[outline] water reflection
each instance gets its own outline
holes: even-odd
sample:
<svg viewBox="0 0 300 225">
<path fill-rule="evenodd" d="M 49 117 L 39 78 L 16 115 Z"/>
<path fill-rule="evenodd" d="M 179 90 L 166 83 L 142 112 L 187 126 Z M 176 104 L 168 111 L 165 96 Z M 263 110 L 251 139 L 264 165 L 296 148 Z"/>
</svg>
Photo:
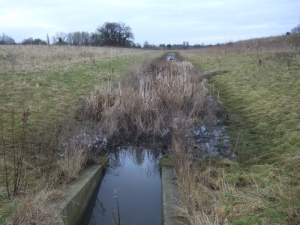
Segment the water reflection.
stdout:
<svg viewBox="0 0 300 225">
<path fill-rule="evenodd" d="M 169 53 L 167 54 L 166 55 L 166 60 L 169 61 L 178 61 L 178 58 L 176 53 Z"/>
<path fill-rule="evenodd" d="M 158 164 L 161 157 L 160 151 L 156 151 L 140 146 L 127 146 L 120 148 L 119 146 L 118 150 L 108 154 L 109 159 L 110 163 L 110 166 L 107 171 L 108 174 L 111 173 L 115 176 L 118 176 L 120 171 L 122 171 L 125 164 L 127 163 L 126 167 L 133 167 L 144 172 L 148 176 L 156 175 L 159 174 L 159 169 Z"/>
<path fill-rule="evenodd" d="M 91 217 L 89 219 L 85 219 L 81 224 L 88 224 L 93 225 L 104 224 L 113 225 L 113 210 L 117 211 L 117 207 L 115 193 L 116 191 L 120 209 L 121 224 L 162 225 L 161 192 L 161 180 L 158 163 L 161 156 L 160 153 L 140 146 L 126 146 L 119 149 L 113 153 L 109 153 L 110 165 L 102 181 L 95 203 Z"/>
</svg>

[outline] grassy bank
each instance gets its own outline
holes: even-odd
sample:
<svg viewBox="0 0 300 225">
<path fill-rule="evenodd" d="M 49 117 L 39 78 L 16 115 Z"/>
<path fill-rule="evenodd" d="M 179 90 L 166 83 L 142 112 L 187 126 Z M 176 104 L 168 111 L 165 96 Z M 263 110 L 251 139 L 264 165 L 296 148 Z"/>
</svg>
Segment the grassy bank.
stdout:
<svg viewBox="0 0 300 225">
<path fill-rule="evenodd" d="M 62 186 L 71 179 L 75 179 L 76 175 L 89 160 L 90 156 L 84 153 L 83 136 L 78 143 L 71 140 L 79 132 L 86 134 L 90 132 L 95 132 L 88 121 L 80 121 L 75 119 L 76 114 L 84 99 L 95 87 L 112 83 L 131 73 L 137 63 L 141 64 L 161 55 L 161 51 L 147 51 L 128 49 L 88 47 L 54 46 L 0 46 L 0 116 L 1 122 L 0 154 L 2 159 L 0 163 L 1 170 L 0 205 L 0 223 L 16 224 L 47 223 L 59 223 L 59 218 L 55 214 L 53 200 L 62 196 L 55 188 L 63 189 Z M 57 149 L 64 150 L 64 156 L 57 155 Z M 52 217 L 53 221 L 46 220 Z"/>
<path fill-rule="evenodd" d="M 6 128 L 6 123 L 10 123 L 11 119 L 10 113 L 14 107 L 17 114 L 21 113 L 29 108 L 31 112 L 31 123 L 43 121 L 50 123 L 69 114 L 74 108 L 69 106 L 76 106 L 83 96 L 88 95 L 93 90 L 96 85 L 100 85 L 108 80 L 115 80 L 124 75 L 129 74 L 134 64 L 150 60 L 161 53 L 147 52 L 140 50 L 109 48 L 76 47 L 68 46 L 61 47 L 55 46 L 46 47 L 44 46 L 2 46 L 0 49 L 0 71 L 1 75 L 0 80 L 1 86 L 0 101 L 3 123 Z"/>
<path fill-rule="evenodd" d="M 210 71 L 228 69 L 230 73 L 209 78 L 209 88 L 215 95 L 219 95 L 220 103 L 226 111 L 233 150 L 239 155 L 236 161 L 228 161 L 224 159 L 209 161 L 215 172 L 212 177 L 216 184 L 218 178 L 222 177 L 227 185 L 222 194 L 221 204 L 216 208 L 216 213 L 221 219 L 227 218 L 230 224 L 298 224 L 300 209 L 299 201 L 300 197 L 300 118 L 299 114 L 300 108 L 300 67 L 299 36 L 290 37 L 286 36 L 251 40 L 195 50 L 180 51 L 181 56 L 190 61 L 197 67 L 203 71 Z M 204 164 L 202 170 L 209 169 Z M 221 191 L 214 191 L 217 196 Z"/>
</svg>

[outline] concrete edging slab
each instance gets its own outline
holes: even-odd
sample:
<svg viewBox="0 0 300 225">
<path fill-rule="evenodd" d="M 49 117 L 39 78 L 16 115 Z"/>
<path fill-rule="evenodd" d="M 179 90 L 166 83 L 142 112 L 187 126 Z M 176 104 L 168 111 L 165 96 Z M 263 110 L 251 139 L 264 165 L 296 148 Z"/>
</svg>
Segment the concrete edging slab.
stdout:
<svg viewBox="0 0 300 225">
<path fill-rule="evenodd" d="M 101 178 L 103 171 L 103 166 L 99 165 L 93 165 L 81 172 L 77 179 L 69 183 L 66 188 L 67 197 L 65 199 L 58 203 L 59 207 L 61 211 L 60 215 L 62 216 L 63 222 L 66 225 L 75 225 L 79 223 L 94 191 Z"/>
<path fill-rule="evenodd" d="M 188 223 L 185 219 L 181 218 L 175 217 L 173 211 L 175 206 L 180 204 L 178 196 L 179 196 L 178 189 L 176 182 L 176 179 L 173 168 L 163 167 L 161 168 L 162 178 L 162 197 L 163 219 L 163 225 L 187 225 Z"/>
</svg>

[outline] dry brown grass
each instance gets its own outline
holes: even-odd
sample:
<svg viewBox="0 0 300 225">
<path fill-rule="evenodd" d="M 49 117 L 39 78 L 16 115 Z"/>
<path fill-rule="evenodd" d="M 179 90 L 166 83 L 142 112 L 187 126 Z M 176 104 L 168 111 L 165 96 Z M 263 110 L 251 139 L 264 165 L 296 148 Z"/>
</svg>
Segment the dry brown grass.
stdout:
<svg viewBox="0 0 300 225">
<path fill-rule="evenodd" d="M 185 121 L 182 121 L 176 125 L 176 129 L 173 134 L 173 140 L 171 148 L 171 153 L 174 165 L 180 197 L 180 205 L 174 208 L 174 212 L 176 216 L 182 217 L 186 218 L 191 225 L 219 225 L 219 222 L 223 222 L 227 220 L 226 213 L 220 211 L 220 207 L 222 204 L 224 197 L 224 192 L 226 188 L 224 179 L 216 179 L 210 174 L 212 169 L 210 166 L 205 170 L 202 171 L 198 169 L 195 163 L 189 156 L 186 150 L 193 140 L 189 139 L 186 134 L 188 134 L 190 124 Z"/>
<path fill-rule="evenodd" d="M 262 224 L 259 218 L 260 212 L 273 211 L 266 200 L 266 196 L 273 201 L 278 201 L 278 198 L 288 198 L 288 194 L 282 189 L 284 186 L 284 181 L 280 181 L 277 187 L 270 184 L 268 179 L 274 179 L 275 174 L 269 171 L 264 180 L 266 187 L 262 189 L 260 184 L 257 183 L 257 179 L 255 173 L 251 174 L 243 173 L 241 167 L 239 172 L 237 172 L 238 164 L 227 159 L 210 159 L 197 163 L 192 161 L 185 150 L 190 140 L 184 140 L 184 138 L 179 138 L 172 142 L 172 156 L 174 163 L 180 196 L 180 205 L 174 208 L 175 215 L 186 218 L 191 225 L 196 225 L 200 224 L 207 225 L 232 224 Z M 234 184 L 229 181 L 235 172 L 238 179 Z M 237 218 L 246 218 L 238 223 L 231 223 Z M 272 220 L 265 219 L 265 223 L 273 224 Z M 249 217 L 250 212 L 253 216 Z"/>
<path fill-rule="evenodd" d="M 100 60 L 116 58 L 114 57 L 118 56 L 123 57 L 127 57 L 134 54 L 143 54 L 143 51 L 139 49 L 127 49 L 104 47 L 92 47 L 70 46 L 26 46 L 21 45 L 17 46 L 0 46 L 0 74 L 12 70 L 18 72 L 23 71 L 30 72 L 28 71 L 35 72 L 46 70 L 50 70 L 57 66 L 61 67 L 61 72 L 63 73 L 67 71 L 71 63 L 76 63 L 85 61 L 89 61 L 93 64 Z"/>
<path fill-rule="evenodd" d="M 126 79 L 113 88 L 109 82 L 106 86 L 97 88 L 84 102 L 82 117 L 87 117 L 97 119 L 103 122 L 102 132 L 107 134 L 109 138 L 116 136 L 120 137 L 120 132 L 124 135 L 136 139 L 141 135 L 152 135 L 162 137 L 171 132 L 175 120 L 185 118 L 194 118 L 198 116 L 204 102 L 206 92 L 204 82 L 199 78 L 198 74 L 190 63 L 186 62 L 176 63 L 165 62 L 164 60 L 160 60 L 148 66 L 142 66 L 133 70 L 131 77 Z"/>
<path fill-rule="evenodd" d="M 25 196 L 17 200 L 16 204 L 17 204 L 16 210 L 14 215 L 12 221 L 7 221 L 6 224 L 23 225 L 29 225 L 36 224 L 40 225 L 57 224 L 63 224 L 63 223 L 60 217 L 60 211 L 57 207 L 56 201 L 60 200 L 64 195 L 62 191 L 45 188 L 41 189 L 43 190 L 38 190 L 34 193 Z"/>
</svg>

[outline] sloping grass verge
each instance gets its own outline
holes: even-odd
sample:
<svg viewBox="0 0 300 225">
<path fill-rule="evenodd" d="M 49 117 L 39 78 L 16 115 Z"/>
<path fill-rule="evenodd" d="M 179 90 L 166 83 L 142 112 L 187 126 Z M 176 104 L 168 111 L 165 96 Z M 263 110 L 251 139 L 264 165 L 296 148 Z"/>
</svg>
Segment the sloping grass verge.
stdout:
<svg viewBox="0 0 300 225">
<path fill-rule="evenodd" d="M 299 202 L 300 196 L 300 119 L 299 115 L 300 107 L 299 101 L 300 97 L 300 54 L 297 45 L 299 37 L 296 36 L 291 43 L 289 37 L 285 37 L 251 40 L 247 42 L 230 43 L 216 47 L 196 50 L 180 51 L 181 55 L 203 71 L 210 71 L 224 69 L 231 70 L 228 74 L 212 77 L 209 81 L 209 89 L 220 97 L 220 102 L 226 110 L 229 124 L 229 130 L 232 141 L 233 150 L 239 154 L 236 161 L 224 163 L 224 159 L 208 162 L 214 167 L 225 171 L 225 182 L 233 189 L 226 193 L 223 201 L 228 220 L 233 224 L 298 224 L 300 208 Z"/>
</svg>

